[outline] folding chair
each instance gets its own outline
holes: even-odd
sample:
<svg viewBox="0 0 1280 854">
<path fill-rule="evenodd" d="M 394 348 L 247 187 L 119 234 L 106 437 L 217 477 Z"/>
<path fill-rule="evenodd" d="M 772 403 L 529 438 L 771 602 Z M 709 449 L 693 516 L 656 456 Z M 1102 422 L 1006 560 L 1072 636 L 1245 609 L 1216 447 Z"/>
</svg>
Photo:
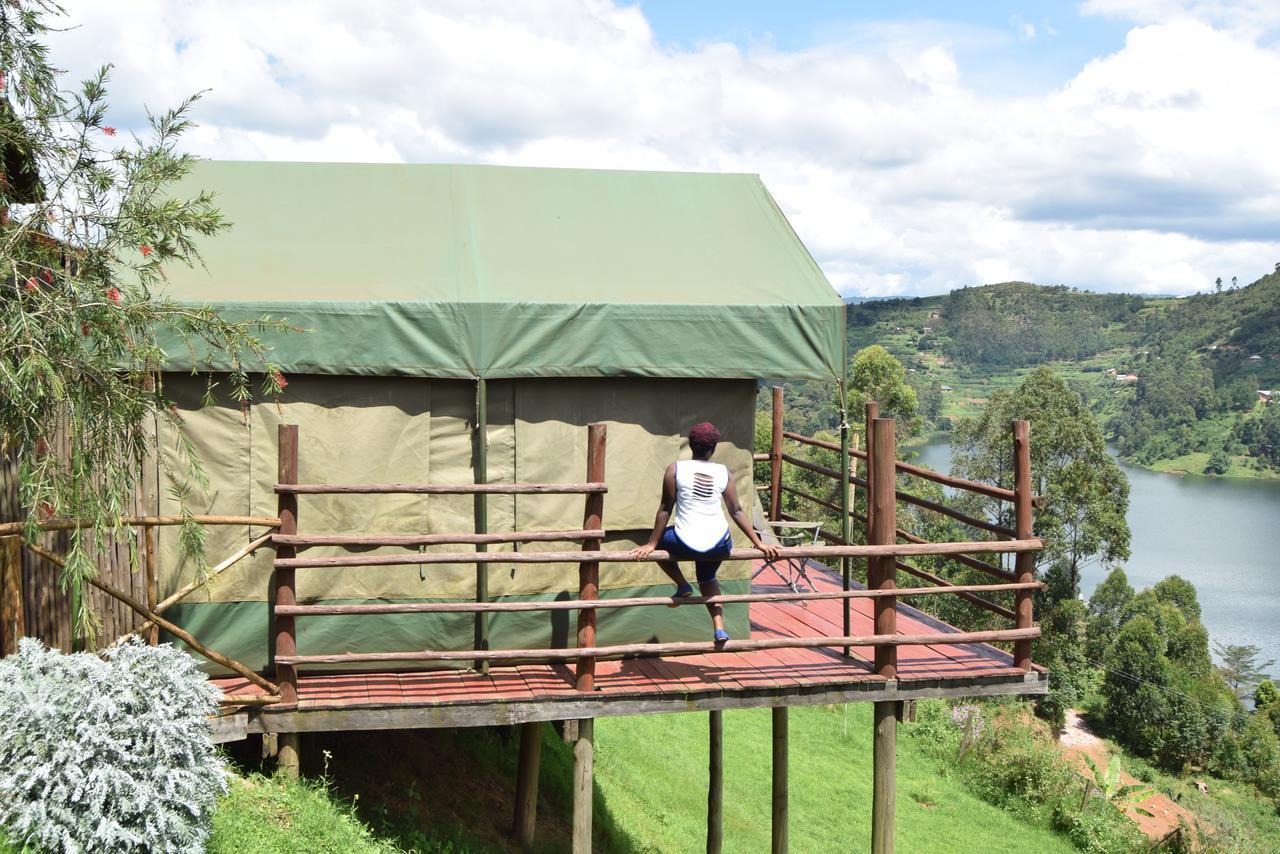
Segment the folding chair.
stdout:
<svg viewBox="0 0 1280 854">
<path fill-rule="evenodd" d="M 787 547 L 806 545 L 818 545 L 820 541 L 821 523 L 811 522 L 769 521 L 768 525 L 771 530 L 767 532 L 757 528 L 756 531 L 762 538 L 771 534 L 777 541 L 780 546 Z M 772 570 L 787 588 L 795 593 L 804 592 L 800 586 L 801 579 L 808 585 L 810 591 L 816 590 L 816 586 L 807 574 L 807 559 L 803 558 L 783 558 L 767 561 L 752 574 L 753 583 L 759 575 L 767 570 Z M 807 608 L 807 603 L 799 603 Z M 782 563 L 785 568 L 778 566 Z"/>
</svg>

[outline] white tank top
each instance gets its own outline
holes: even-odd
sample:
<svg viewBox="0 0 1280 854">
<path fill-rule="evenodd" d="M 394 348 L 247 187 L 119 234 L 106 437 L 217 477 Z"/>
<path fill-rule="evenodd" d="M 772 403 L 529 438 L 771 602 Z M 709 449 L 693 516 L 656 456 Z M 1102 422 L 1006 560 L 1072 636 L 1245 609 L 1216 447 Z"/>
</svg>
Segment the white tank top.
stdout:
<svg viewBox="0 0 1280 854">
<path fill-rule="evenodd" d="M 697 551 L 706 551 L 718 544 L 730 530 L 722 508 L 722 495 L 727 486 L 729 475 L 725 465 L 700 460 L 681 460 L 676 462 L 675 480 L 676 496 L 674 511 L 674 532 L 684 544 Z"/>
</svg>

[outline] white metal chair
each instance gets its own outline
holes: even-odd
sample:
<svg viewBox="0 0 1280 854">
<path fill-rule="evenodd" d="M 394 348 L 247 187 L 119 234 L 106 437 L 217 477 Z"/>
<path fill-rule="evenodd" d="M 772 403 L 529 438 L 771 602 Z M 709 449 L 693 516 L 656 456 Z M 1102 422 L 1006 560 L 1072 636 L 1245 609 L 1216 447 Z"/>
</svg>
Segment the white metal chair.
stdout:
<svg viewBox="0 0 1280 854">
<path fill-rule="evenodd" d="M 755 529 L 762 538 L 771 535 L 782 547 L 791 547 L 804 545 L 818 545 L 820 541 L 821 522 L 768 521 L 769 531 Z M 816 586 L 807 574 L 807 560 L 803 558 L 784 558 L 767 561 L 752 574 L 753 583 L 764 571 L 771 570 L 789 590 L 795 593 L 805 592 L 800 585 L 801 580 L 808 585 L 810 591 L 816 590 Z M 801 605 L 807 607 L 802 601 Z"/>
</svg>

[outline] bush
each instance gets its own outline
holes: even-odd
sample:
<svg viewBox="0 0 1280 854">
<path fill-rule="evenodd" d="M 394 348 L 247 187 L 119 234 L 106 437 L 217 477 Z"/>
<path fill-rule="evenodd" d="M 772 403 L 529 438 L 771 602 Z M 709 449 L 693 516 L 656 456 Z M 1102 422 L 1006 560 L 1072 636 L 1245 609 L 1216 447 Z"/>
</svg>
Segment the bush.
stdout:
<svg viewBox="0 0 1280 854">
<path fill-rule="evenodd" d="M 0 830 L 13 841 L 41 851 L 187 852 L 204 850 L 210 816 L 219 793 L 225 790 L 224 772 L 213 747 L 205 717 L 216 710 L 218 694 L 187 655 L 169 645 L 150 647 L 134 641 L 107 650 L 101 657 L 85 653 L 65 655 L 24 638 L 17 653 L 0 662 Z"/>
</svg>

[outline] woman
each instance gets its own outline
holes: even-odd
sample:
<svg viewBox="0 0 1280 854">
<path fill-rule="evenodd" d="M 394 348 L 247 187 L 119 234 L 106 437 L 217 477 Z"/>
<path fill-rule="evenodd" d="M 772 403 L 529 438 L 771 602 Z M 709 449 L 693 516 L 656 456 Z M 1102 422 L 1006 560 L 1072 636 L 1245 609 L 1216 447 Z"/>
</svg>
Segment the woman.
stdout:
<svg viewBox="0 0 1280 854">
<path fill-rule="evenodd" d="M 761 541 L 740 505 L 734 483 L 726 467 L 709 461 L 720 439 L 720 432 L 709 421 L 692 426 L 688 436 L 692 459 L 672 462 L 664 473 L 662 495 L 649 541 L 631 552 L 635 560 L 646 560 L 655 549 L 666 550 L 672 559 L 656 562 L 677 586 L 673 599 L 693 597 L 693 590 L 681 571 L 678 560 L 695 561 L 697 579 L 703 597 L 719 596 L 720 589 L 716 576 L 720 564 L 731 552 L 731 539 L 728 525 L 720 505 L 722 500 L 731 517 L 752 543 L 770 559 L 778 557 L 778 547 Z M 730 640 L 724 626 L 722 606 L 707 605 L 712 617 L 715 642 L 720 643 Z M 674 510 L 674 522 L 668 524 Z"/>
</svg>

